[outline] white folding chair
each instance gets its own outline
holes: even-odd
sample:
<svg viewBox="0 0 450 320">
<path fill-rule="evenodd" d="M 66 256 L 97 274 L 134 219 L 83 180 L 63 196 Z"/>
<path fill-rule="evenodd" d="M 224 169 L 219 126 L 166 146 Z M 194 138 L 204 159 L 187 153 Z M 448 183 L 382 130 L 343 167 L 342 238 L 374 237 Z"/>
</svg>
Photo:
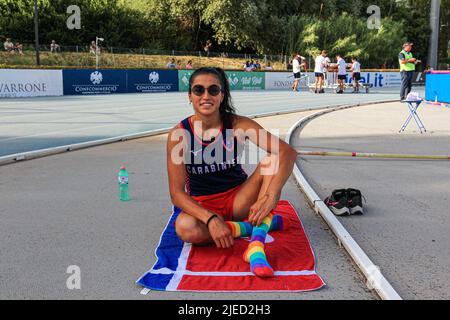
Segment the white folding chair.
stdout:
<svg viewBox="0 0 450 320">
<path fill-rule="evenodd" d="M 399 131 L 399 133 L 403 132 L 405 130 L 412 118 L 414 118 L 415 121 L 419 129 L 421 134 L 426 131 L 426 129 L 417 112 L 417 110 L 420 105 L 422 101 L 423 100 L 411 100 L 413 101 L 407 100 L 402 100 L 401 102 L 406 104 L 407 105 L 410 112 L 408 117 L 404 123 Z"/>
</svg>

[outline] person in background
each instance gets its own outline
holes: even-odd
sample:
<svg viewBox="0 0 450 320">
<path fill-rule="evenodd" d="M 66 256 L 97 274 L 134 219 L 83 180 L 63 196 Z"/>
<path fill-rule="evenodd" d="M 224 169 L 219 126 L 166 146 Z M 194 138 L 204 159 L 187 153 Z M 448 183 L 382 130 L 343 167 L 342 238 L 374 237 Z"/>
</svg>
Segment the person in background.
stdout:
<svg viewBox="0 0 450 320">
<path fill-rule="evenodd" d="M 185 68 L 188 69 L 193 69 L 193 65 L 192 60 L 189 60 L 186 65 Z"/>
<path fill-rule="evenodd" d="M 14 45 L 11 41 L 11 38 L 6 38 L 6 41 L 4 43 L 4 50 L 9 53 L 14 53 Z"/>
<path fill-rule="evenodd" d="M 399 53 L 398 57 L 399 61 L 400 71 L 402 82 L 401 81 L 400 100 L 404 100 L 411 90 L 412 86 L 412 80 L 415 69 L 415 64 L 420 61 L 414 58 L 411 52 L 413 43 L 409 42 L 405 42 L 403 45 L 403 50 Z"/>
<path fill-rule="evenodd" d="M 360 68 L 361 68 L 360 64 L 357 59 L 357 57 L 352 57 L 352 65 L 351 69 L 352 73 L 352 78 L 354 85 L 354 89 L 353 93 L 358 93 L 359 91 L 359 82 L 361 78 L 360 73 Z"/>
<path fill-rule="evenodd" d="M 57 44 L 55 40 L 52 40 L 50 46 L 50 51 L 51 53 L 55 53 L 60 52 L 60 48 L 59 44 Z"/>
<path fill-rule="evenodd" d="M 292 86 L 292 90 L 296 92 L 298 91 L 298 86 L 301 74 L 300 59 L 300 57 L 298 53 L 296 51 L 292 56 L 292 70 L 294 78 L 294 81 Z"/>
<path fill-rule="evenodd" d="M 208 58 L 210 55 L 210 54 L 212 47 L 212 42 L 209 40 L 208 39 L 204 47 L 204 50 Z"/>
<path fill-rule="evenodd" d="M 259 61 L 260 60 L 256 60 L 256 61 L 253 66 L 255 67 L 253 68 L 257 70 L 261 69 L 261 65 Z"/>
<path fill-rule="evenodd" d="M 344 92 L 344 84 L 347 77 L 346 67 L 346 63 L 345 61 L 340 54 L 337 54 L 336 56 L 338 68 L 338 72 L 337 74 L 338 78 L 338 82 L 339 90 L 336 91 L 336 93 L 341 94 L 345 93 Z"/>
<path fill-rule="evenodd" d="M 315 93 L 324 93 L 323 87 L 324 81 L 324 74 L 328 65 L 326 58 L 327 58 L 327 52 L 326 50 L 322 50 L 321 54 L 316 57 L 315 62 L 315 69 L 314 69 L 316 81 L 315 84 Z M 319 87 L 319 90 L 317 90 L 317 87 Z"/>
<path fill-rule="evenodd" d="M 23 55 L 23 46 L 20 42 L 16 42 L 16 43 L 14 47 L 15 52 L 16 52 L 21 55 Z"/>
<path fill-rule="evenodd" d="M 245 65 L 244 66 L 244 70 L 247 72 L 252 72 L 254 70 L 254 66 L 253 65 L 250 61 L 246 61 Z"/>
<path fill-rule="evenodd" d="M 305 57 L 301 56 L 300 57 L 300 66 L 302 70 L 302 67 L 304 71 L 307 72 L 308 66 L 307 62 Z"/>
<path fill-rule="evenodd" d="M 287 62 L 286 67 L 287 70 L 291 70 L 292 68 L 292 60 L 289 60 L 289 62 Z"/>
<path fill-rule="evenodd" d="M 337 68 L 337 64 L 333 64 L 328 56 L 325 59 L 325 63 L 326 67 L 324 69 L 324 85 L 326 80 L 328 86 L 331 86 L 335 84 L 336 80 L 337 72 L 336 73 Z"/>
<path fill-rule="evenodd" d="M 168 63 L 167 62 L 166 68 L 169 69 L 176 69 L 176 65 L 174 57 L 173 59 L 172 57 Z"/>
<path fill-rule="evenodd" d="M 269 63 L 268 61 L 264 69 L 267 71 L 272 71 L 273 70 L 273 66 L 272 68 L 270 61 Z"/>
<path fill-rule="evenodd" d="M 91 41 L 90 50 L 90 54 L 94 54 L 95 55 L 97 54 L 97 50 L 96 41 Z"/>
</svg>

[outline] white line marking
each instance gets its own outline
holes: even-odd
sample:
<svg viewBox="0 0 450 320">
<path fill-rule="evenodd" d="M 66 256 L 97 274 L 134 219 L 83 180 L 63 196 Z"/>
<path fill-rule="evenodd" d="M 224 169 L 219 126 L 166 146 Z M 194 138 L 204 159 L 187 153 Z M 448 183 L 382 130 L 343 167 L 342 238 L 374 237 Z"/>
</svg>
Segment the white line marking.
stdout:
<svg viewBox="0 0 450 320">
<path fill-rule="evenodd" d="M 309 184 L 304 176 L 295 162 L 293 175 L 308 198 L 314 205 L 314 210 L 321 215 L 346 250 L 367 279 L 371 279 L 371 271 L 374 265 L 372 261 L 328 208 Z M 370 283 L 381 298 L 385 300 L 400 300 L 402 299 L 392 286 L 380 272 L 378 275 L 378 281 L 375 283 Z M 342 109 L 348 108 L 351 106 L 344 106 L 317 112 L 300 120 L 292 126 L 286 136 L 285 141 L 290 144 L 291 137 L 294 131 L 305 123 L 321 115 Z"/>
</svg>

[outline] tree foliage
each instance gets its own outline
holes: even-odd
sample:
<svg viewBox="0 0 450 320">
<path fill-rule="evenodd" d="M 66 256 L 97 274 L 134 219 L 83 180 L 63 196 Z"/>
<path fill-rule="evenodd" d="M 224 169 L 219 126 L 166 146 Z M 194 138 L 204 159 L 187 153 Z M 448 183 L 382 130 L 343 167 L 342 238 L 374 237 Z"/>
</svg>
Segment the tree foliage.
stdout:
<svg viewBox="0 0 450 320">
<path fill-rule="evenodd" d="M 378 0 L 375 4 L 381 8 L 381 29 L 369 29 L 366 24 L 369 14 L 366 9 L 373 4 L 373 0 L 320 0 L 120 0 L 39 0 L 39 22 L 41 43 L 48 44 L 53 38 L 63 45 L 86 45 L 97 36 L 105 37 L 105 46 L 187 51 L 201 51 L 207 39 L 213 40 L 213 50 L 268 54 L 289 54 L 294 51 L 312 55 L 325 48 L 333 54 L 357 55 L 370 60 L 374 65 L 388 61 L 394 61 L 403 41 L 413 41 L 416 55 L 422 58 L 426 57 L 430 32 L 429 21 L 430 0 Z M 0 36 L 7 36 L 25 43 L 34 43 L 33 0 L 0 0 Z M 441 11 L 441 31 L 440 54 L 446 57 L 449 37 L 450 0 L 442 0 Z M 66 11 L 69 5 L 78 5 L 81 9 L 81 30 L 69 30 L 65 24 L 69 15 Z"/>
</svg>

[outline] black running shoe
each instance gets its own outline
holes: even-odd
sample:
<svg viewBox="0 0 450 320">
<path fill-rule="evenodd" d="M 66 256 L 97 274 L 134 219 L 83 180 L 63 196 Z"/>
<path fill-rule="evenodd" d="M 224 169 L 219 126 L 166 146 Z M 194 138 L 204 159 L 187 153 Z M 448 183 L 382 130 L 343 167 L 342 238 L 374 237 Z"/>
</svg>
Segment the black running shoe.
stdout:
<svg viewBox="0 0 450 320">
<path fill-rule="evenodd" d="M 360 190 L 350 188 L 348 189 L 347 190 L 348 207 L 351 215 L 361 215 L 363 214 L 363 210 L 362 195 L 360 191 Z"/>
<path fill-rule="evenodd" d="M 324 89 L 322 89 L 318 92 L 321 93 L 325 93 Z"/>
<path fill-rule="evenodd" d="M 346 189 L 336 189 L 338 190 L 333 190 L 332 195 L 328 197 L 324 200 L 325 203 L 334 214 L 338 216 L 345 216 L 350 214 L 349 207 L 348 209 L 347 204 L 348 202 Z"/>
</svg>

